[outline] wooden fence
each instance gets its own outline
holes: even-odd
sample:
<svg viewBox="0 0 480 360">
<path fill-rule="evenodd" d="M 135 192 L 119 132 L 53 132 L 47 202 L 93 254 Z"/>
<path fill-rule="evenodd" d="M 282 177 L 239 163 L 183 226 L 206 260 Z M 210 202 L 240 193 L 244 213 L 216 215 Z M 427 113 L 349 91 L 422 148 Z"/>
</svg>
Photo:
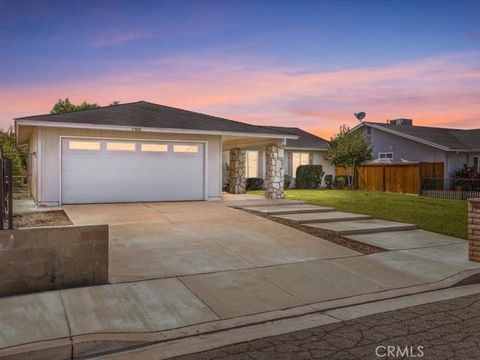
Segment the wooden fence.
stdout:
<svg viewBox="0 0 480 360">
<path fill-rule="evenodd" d="M 422 179 L 427 178 L 444 178 L 444 162 L 416 162 L 414 163 L 389 163 L 361 165 L 356 168 L 355 179 L 355 188 L 361 190 L 372 191 L 409 193 L 412 194 L 421 194 L 421 189 Z M 336 176 L 350 175 L 352 171 L 342 166 L 336 166 Z"/>
</svg>

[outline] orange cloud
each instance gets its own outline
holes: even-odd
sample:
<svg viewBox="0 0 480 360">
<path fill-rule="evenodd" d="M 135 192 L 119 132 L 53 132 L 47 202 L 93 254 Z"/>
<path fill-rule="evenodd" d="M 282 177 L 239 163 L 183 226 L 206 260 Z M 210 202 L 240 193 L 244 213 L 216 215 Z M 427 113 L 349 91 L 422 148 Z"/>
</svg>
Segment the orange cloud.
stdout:
<svg viewBox="0 0 480 360">
<path fill-rule="evenodd" d="M 353 127 L 357 122 L 353 116 L 353 112 L 366 111 L 368 120 L 381 122 L 396 117 L 411 117 L 416 124 L 457 127 L 480 127 L 480 69 L 476 64 L 480 58 L 480 53 L 468 53 L 421 60 L 374 68 L 359 68 L 333 71 L 307 72 L 302 69 L 262 65 L 252 65 L 249 59 L 216 58 L 212 59 L 173 58 L 147 62 L 119 71 L 114 75 L 94 76 L 94 79 L 58 85 L 33 85 L 28 87 L 0 88 L 0 124 L 5 126 L 12 117 L 48 112 L 58 98 L 68 96 L 74 102 L 88 101 L 107 104 L 114 100 L 122 102 L 134 101 L 142 99 L 244 121 L 265 125 L 272 124 L 303 127 L 327 138 L 344 122 Z"/>
</svg>

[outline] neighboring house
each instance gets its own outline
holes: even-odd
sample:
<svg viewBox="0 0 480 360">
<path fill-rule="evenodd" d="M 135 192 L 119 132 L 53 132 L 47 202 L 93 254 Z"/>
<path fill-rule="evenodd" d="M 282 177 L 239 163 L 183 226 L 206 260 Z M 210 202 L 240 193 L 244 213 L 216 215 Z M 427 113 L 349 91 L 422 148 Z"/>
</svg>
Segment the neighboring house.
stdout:
<svg viewBox="0 0 480 360">
<path fill-rule="evenodd" d="M 363 135 L 369 138 L 373 145 L 373 161 L 402 162 L 416 161 L 427 162 L 440 162 L 444 163 L 445 178 L 449 177 L 451 173 L 466 164 L 480 170 L 480 129 L 467 130 L 419 126 L 414 126 L 411 119 L 395 119 L 386 123 L 364 122 L 352 129 L 361 131 Z"/>
<path fill-rule="evenodd" d="M 133 103 L 114 105 L 85 111 L 24 117 L 15 120 L 18 144 L 29 144 L 29 169 L 31 192 L 36 202 L 43 205 L 148 201 L 202 200 L 220 199 L 222 195 L 222 154 L 224 150 L 253 148 L 265 150 L 264 154 L 271 157 L 274 165 L 279 166 L 283 146 L 291 140 L 297 140 L 299 136 L 278 129 L 253 125 L 141 101 Z M 266 196 L 273 198 L 283 196 L 281 177 L 273 170 L 266 173 L 272 184 L 270 189 L 266 189 Z M 242 169 L 246 164 L 238 164 Z M 232 179 L 241 183 L 242 179 Z"/>
<path fill-rule="evenodd" d="M 326 159 L 329 142 L 324 139 L 298 128 L 293 127 L 261 126 L 267 129 L 281 132 L 286 134 L 298 136 L 298 139 L 287 139 L 285 147 L 284 163 L 285 175 L 290 176 L 294 180 L 298 166 L 310 164 L 322 165 L 325 175 L 330 174 L 332 175 L 336 172 L 334 166 L 330 165 Z M 247 178 L 252 178 L 256 177 L 265 178 L 265 150 L 251 146 L 246 150 L 246 168 L 245 173 Z M 223 156 L 224 166 L 224 184 L 227 180 L 227 173 L 226 169 L 229 164 L 229 152 L 225 151 Z M 295 181 L 291 181 L 291 186 L 293 186 Z"/>
</svg>

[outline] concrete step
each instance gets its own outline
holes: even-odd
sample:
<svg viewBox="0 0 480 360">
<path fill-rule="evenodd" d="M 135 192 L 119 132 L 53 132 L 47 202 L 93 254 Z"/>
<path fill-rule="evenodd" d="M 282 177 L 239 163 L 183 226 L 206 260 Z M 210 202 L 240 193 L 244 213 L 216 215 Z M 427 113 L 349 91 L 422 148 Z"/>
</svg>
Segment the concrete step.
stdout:
<svg viewBox="0 0 480 360">
<path fill-rule="evenodd" d="M 241 208 L 253 206 L 280 206 L 278 205 L 285 206 L 300 205 L 305 203 L 302 201 L 282 199 L 273 200 L 269 199 L 255 199 L 253 200 L 223 201 L 222 199 L 222 203 L 227 206 L 235 208 Z"/>
<path fill-rule="evenodd" d="M 392 231 L 414 230 L 418 227 L 414 224 L 408 224 L 375 219 L 366 219 L 368 220 L 345 221 L 341 221 L 321 223 L 310 223 L 305 225 L 307 226 L 324 230 L 335 232 L 341 235 L 364 234 Z"/>
<path fill-rule="evenodd" d="M 275 215 L 296 214 L 317 213 L 328 212 L 332 212 L 336 209 L 329 207 L 318 206 L 303 204 L 286 205 L 268 206 L 254 206 L 242 207 L 246 210 L 257 211 L 267 215 Z"/>
<path fill-rule="evenodd" d="M 289 220 L 298 224 L 319 223 L 333 222 L 344 221 L 350 221 L 370 219 L 370 216 L 350 213 L 335 211 L 326 211 L 328 212 L 312 213 L 302 213 L 282 215 L 278 215 L 273 217 L 282 219 Z"/>
<path fill-rule="evenodd" d="M 389 250 L 400 250 L 450 245 L 461 244 L 465 244 L 466 240 L 435 233 L 422 230 L 407 230 L 405 231 L 389 231 L 372 234 L 364 234 L 348 235 L 344 237 L 359 242 Z"/>
</svg>

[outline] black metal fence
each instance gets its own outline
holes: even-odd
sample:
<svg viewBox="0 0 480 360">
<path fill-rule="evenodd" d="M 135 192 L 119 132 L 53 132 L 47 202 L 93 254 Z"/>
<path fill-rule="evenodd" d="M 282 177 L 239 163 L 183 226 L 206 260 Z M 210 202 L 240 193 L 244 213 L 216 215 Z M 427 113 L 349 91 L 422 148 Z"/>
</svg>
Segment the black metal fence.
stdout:
<svg viewBox="0 0 480 360">
<path fill-rule="evenodd" d="M 480 179 L 463 179 L 447 178 L 443 179 L 435 178 L 424 178 L 422 181 L 422 186 L 421 195 L 441 198 L 456 199 L 464 200 L 470 198 L 480 198 Z"/>
<path fill-rule="evenodd" d="M 3 156 L 3 150 L 0 145 L 0 201 L 1 205 L 0 214 L 0 230 L 4 230 L 6 228 L 13 229 L 13 185 L 14 181 L 13 172 L 13 163 L 11 159 L 5 159 Z"/>
</svg>

